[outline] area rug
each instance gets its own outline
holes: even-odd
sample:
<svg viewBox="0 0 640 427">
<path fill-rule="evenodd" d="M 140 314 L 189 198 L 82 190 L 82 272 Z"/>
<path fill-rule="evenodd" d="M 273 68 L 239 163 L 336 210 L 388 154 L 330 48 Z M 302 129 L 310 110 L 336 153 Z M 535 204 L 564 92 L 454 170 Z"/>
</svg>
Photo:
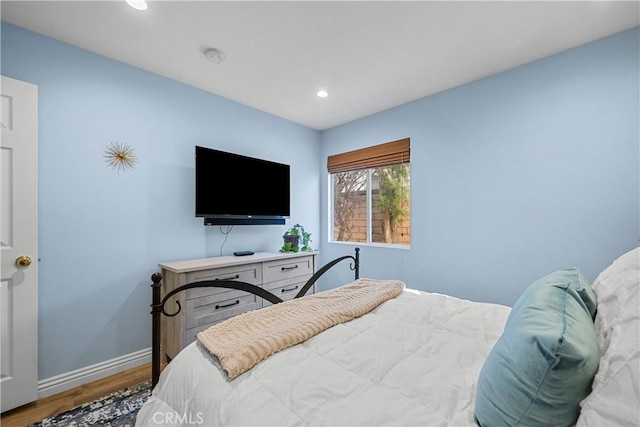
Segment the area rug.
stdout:
<svg viewBox="0 0 640 427">
<path fill-rule="evenodd" d="M 97 425 L 109 427 L 133 427 L 138 411 L 151 394 L 151 381 L 146 381 L 134 386 L 120 390 L 92 402 L 84 404 L 66 412 L 30 425 L 29 427 L 80 427 Z"/>
</svg>

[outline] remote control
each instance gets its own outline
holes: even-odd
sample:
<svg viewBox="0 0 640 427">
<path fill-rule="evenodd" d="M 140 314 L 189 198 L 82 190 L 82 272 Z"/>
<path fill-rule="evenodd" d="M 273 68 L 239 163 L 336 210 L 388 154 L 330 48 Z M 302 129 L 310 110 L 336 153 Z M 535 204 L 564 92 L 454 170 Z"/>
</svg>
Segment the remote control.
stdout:
<svg viewBox="0 0 640 427">
<path fill-rule="evenodd" d="M 236 256 L 245 256 L 252 255 L 255 253 L 252 251 L 239 251 L 232 253 Z"/>
</svg>

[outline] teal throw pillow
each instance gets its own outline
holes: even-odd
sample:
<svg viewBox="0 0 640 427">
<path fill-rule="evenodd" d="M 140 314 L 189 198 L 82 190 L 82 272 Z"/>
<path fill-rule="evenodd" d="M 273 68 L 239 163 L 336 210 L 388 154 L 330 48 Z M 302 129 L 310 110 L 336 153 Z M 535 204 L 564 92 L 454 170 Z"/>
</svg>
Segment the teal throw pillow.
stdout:
<svg viewBox="0 0 640 427">
<path fill-rule="evenodd" d="M 481 427 L 504 426 L 567 426 L 575 424 L 580 412 L 580 403 L 590 392 L 592 382 L 598 368 L 600 354 L 593 323 L 596 310 L 596 298 L 588 282 L 576 267 L 555 272 L 542 278 L 530 285 L 515 303 L 506 323 L 504 331 L 485 361 L 478 379 L 475 404 L 475 420 Z"/>
</svg>

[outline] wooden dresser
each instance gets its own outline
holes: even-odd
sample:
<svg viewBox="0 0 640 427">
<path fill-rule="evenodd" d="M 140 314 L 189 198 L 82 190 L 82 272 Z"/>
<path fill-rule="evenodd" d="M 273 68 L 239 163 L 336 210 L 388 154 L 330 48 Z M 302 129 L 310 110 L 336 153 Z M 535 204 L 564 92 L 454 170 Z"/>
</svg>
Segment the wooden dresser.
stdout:
<svg viewBox="0 0 640 427">
<path fill-rule="evenodd" d="M 316 270 L 317 252 L 285 253 L 258 252 L 248 256 L 231 256 L 163 263 L 159 264 L 163 278 L 162 295 L 178 287 L 192 282 L 206 280 L 237 280 L 263 287 L 284 300 L 292 299 Z M 168 300 L 165 308 L 168 313 L 172 313 L 177 309 L 176 300 L 180 303 L 182 310 L 174 317 L 162 316 L 162 351 L 168 361 L 187 345 L 196 339 L 196 334 L 219 322 L 244 312 L 260 308 L 271 304 L 261 298 L 243 291 L 215 288 L 187 289 Z M 315 285 L 306 293 L 311 294 L 315 292 Z"/>
</svg>

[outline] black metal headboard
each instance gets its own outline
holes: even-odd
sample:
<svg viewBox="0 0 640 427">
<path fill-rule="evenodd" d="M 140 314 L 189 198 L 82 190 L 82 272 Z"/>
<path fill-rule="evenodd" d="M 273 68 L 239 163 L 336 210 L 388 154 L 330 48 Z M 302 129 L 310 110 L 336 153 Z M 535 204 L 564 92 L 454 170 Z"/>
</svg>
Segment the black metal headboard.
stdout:
<svg viewBox="0 0 640 427">
<path fill-rule="evenodd" d="M 231 280 L 209 280 L 193 282 L 176 288 L 161 297 L 162 277 L 161 273 L 155 273 L 151 276 L 152 298 L 151 310 L 152 320 L 152 389 L 157 384 L 161 369 L 161 315 L 172 317 L 178 314 L 182 308 L 180 302 L 176 300 L 177 308 L 175 312 L 169 313 L 165 310 L 165 305 L 169 298 L 176 294 L 189 289 L 210 287 L 215 288 L 224 288 L 244 291 L 255 295 L 275 304 L 283 302 L 281 298 L 258 286 L 241 281 Z M 359 248 L 355 248 L 355 255 L 348 255 L 337 258 L 324 265 L 307 281 L 294 298 L 299 298 L 305 295 L 306 293 L 325 272 L 343 260 L 350 259 L 354 261 L 350 268 L 355 271 L 355 280 L 359 279 Z"/>
</svg>

